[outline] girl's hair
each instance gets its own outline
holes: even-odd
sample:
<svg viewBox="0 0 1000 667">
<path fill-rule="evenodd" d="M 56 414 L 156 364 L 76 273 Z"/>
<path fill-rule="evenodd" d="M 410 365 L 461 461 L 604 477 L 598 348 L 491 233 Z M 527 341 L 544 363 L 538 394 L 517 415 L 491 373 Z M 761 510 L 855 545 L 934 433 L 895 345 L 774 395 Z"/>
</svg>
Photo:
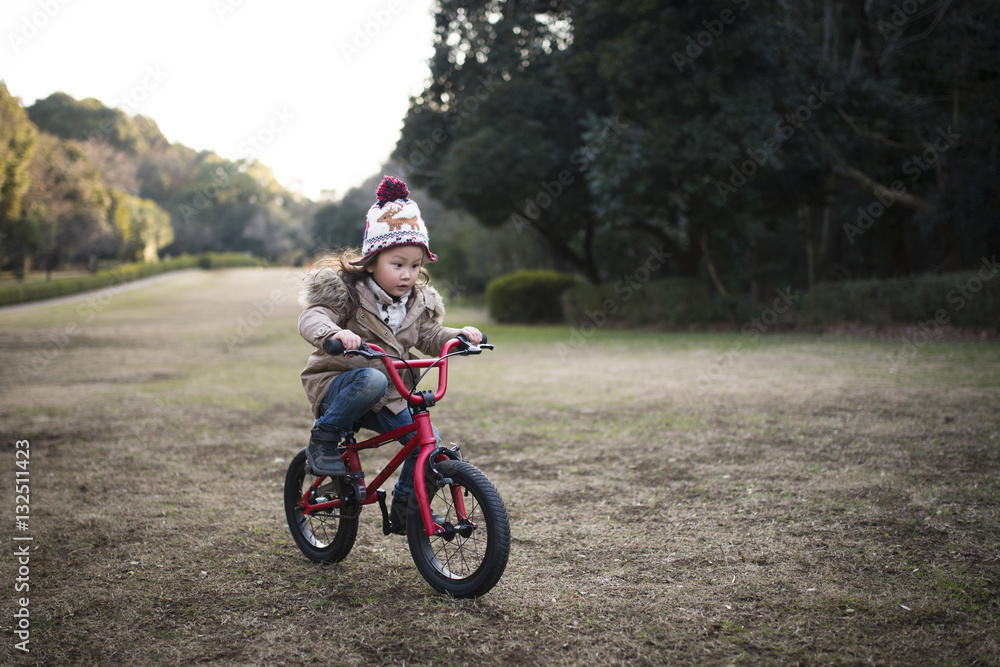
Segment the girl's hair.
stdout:
<svg viewBox="0 0 1000 667">
<path fill-rule="evenodd" d="M 362 257 L 361 251 L 357 248 L 342 248 L 342 249 L 325 254 L 313 264 L 313 271 L 329 267 L 342 278 L 350 296 L 352 309 L 360 306 L 360 299 L 357 289 L 357 284 L 367 279 L 370 275 L 368 268 L 375 265 L 379 253 L 374 254 L 366 260 L 357 264 L 350 263 L 359 261 Z M 420 267 L 417 284 L 423 285 L 430 283 L 430 275 L 424 266 Z M 425 250 L 424 255 L 426 261 L 427 255 Z"/>
</svg>

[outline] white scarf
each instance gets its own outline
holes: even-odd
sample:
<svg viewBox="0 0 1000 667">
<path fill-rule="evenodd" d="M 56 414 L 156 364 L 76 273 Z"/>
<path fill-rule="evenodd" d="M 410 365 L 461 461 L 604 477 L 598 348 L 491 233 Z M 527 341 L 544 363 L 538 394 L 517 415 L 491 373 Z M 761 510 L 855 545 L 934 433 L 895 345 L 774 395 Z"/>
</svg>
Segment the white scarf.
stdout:
<svg viewBox="0 0 1000 667">
<path fill-rule="evenodd" d="M 406 312 L 406 305 L 413 288 L 402 296 L 397 298 L 393 297 L 384 291 L 371 276 L 366 283 L 379 305 L 382 319 L 390 328 L 394 334 L 398 333 L 399 328 L 405 318 Z"/>
</svg>

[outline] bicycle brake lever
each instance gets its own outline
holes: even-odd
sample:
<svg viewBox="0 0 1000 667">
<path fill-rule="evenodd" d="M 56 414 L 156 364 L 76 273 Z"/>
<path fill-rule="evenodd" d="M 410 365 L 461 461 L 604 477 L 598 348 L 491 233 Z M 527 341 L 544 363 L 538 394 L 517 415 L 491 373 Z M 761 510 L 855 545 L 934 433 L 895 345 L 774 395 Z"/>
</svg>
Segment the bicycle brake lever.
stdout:
<svg viewBox="0 0 1000 667">
<path fill-rule="evenodd" d="M 466 335 L 463 333 L 459 333 L 456 337 L 460 342 L 459 351 L 468 354 L 480 354 L 482 349 L 493 349 L 493 344 L 486 344 L 487 337 L 483 335 L 481 343 L 478 345 L 473 345 Z"/>
<path fill-rule="evenodd" d="M 374 359 L 378 359 L 386 356 L 385 353 L 380 353 L 373 350 L 363 341 L 360 347 L 356 349 L 346 350 L 344 354 L 356 354 L 364 357 L 369 360 Z"/>
</svg>

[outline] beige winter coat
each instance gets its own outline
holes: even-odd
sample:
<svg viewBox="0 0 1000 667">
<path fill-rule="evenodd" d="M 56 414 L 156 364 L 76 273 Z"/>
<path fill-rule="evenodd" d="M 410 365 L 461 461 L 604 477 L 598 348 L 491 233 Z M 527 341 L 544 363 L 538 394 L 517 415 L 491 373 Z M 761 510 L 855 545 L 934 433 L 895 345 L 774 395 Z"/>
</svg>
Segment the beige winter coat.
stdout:
<svg viewBox="0 0 1000 667">
<path fill-rule="evenodd" d="M 330 383 L 340 372 L 369 366 L 385 373 L 382 360 L 369 361 L 359 356 L 330 356 L 322 350 L 323 341 L 343 329 L 349 329 L 368 342 L 377 344 L 389 353 L 406 358 L 417 358 L 409 351 L 412 346 L 428 356 L 438 356 L 444 343 L 458 334 L 460 330 L 442 326 L 445 306 L 438 292 L 430 286 L 415 286 L 406 304 L 407 312 L 396 334 L 382 321 L 377 301 L 363 280 L 357 284 L 361 304 L 352 313 L 348 290 L 339 275 L 329 267 L 309 272 L 304 281 L 299 300 L 304 310 L 297 321 L 300 335 L 315 348 L 301 374 L 302 383 L 315 416 L 320 417 L 320 407 Z M 396 415 L 407 405 L 390 380 L 386 394 L 373 410 L 386 406 Z M 407 373 L 401 373 L 408 386 L 410 382 Z"/>
</svg>

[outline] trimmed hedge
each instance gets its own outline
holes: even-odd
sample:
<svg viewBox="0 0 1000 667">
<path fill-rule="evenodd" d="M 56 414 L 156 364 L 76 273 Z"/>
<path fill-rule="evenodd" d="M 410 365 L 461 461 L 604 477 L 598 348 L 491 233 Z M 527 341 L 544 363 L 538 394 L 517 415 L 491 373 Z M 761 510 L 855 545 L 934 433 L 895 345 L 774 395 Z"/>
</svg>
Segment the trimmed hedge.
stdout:
<svg viewBox="0 0 1000 667">
<path fill-rule="evenodd" d="M 849 321 L 873 324 L 914 323 L 931 319 L 960 326 L 1000 327 L 1000 276 L 992 274 L 991 270 L 984 267 L 978 272 L 967 272 L 896 279 L 818 283 L 811 292 L 804 295 L 800 320 L 806 323 L 822 323 L 834 321 Z"/>
<path fill-rule="evenodd" d="M 558 322 L 562 321 L 560 298 L 564 291 L 577 284 L 577 279 L 569 275 L 553 271 L 539 270 L 522 270 L 491 280 L 486 287 L 486 298 L 489 315 L 498 322 L 507 323 L 523 323 Z"/>
<path fill-rule="evenodd" d="M 599 326 L 607 321 L 639 325 L 685 326 L 696 323 L 704 323 L 725 319 L 724 309 L 708 286 L 694 278 L 675 277 L 641 283 L 627 283 L 623 281 L 613 284 L 594 285 L 588 284 L 579 284 L 564 293 L 562 299 L 563 320 L 572 325 L 590 321 Z"/>
<path fill-rule="evenodd" d="M 239 253 L 207 253 L 200 256 L 185 256 L 154 263 L 126 264 L 113 269 L 101 270 L 91 274 L 53 279 L 45 282 L 12 285 L 0 287 L 0 306 L 8 305 L 70 295 L 104 288 L 172 271 L 194 268 L 226 268 L 267 265 L 264 261 Z"/>
<path fill-rule="evenodd" d="M 790 306 L 777 320 L 784 325 L 854 322 L 869 324 L 913 324 L 930 320 L 960 326 L 1000 328 L 1000 273 L 994 275 L 991 268 L 985 266 L 979 271 L 896 279 L 820 283 Z M 722 321 L 748 322 L 770 306 L 770 302 L 757 305 L 738 299 L 722 300 L 703 282 L 690 278 L 669 278 L 640 284 L 623 282 L 602 285 L 578 284 L 564 293 L 562 299 L 564 321 L 571 326 L 589 321 L 599 326 L 608 321 L 636 326 L 643 325 L 678 327 Z"/>
<path fill-rule="evenodd" d="M 818 283 L 811 292 L 801 295 L 777 320 L 784 325 L 854 322 L 866 324 L 914 324 L 930 320 L 954 325 L 995 328 L 1000 327 L 1000 273 L 994 276 L 991 269 L 984 267 L 979 271 L 896 279 Z M 569 325 L 578 325 L 587 321 L 600 325 L 607 321 L 633 325 L 653 325 L 677 327 L 721 321 L 748 322 L 770 306 L 770 302 L 755 305 L 738 299 L 726 301 L 715 295 L 707 285 L 692 278 L 670 278 L 641 284 L 590 285 L 580 284 L 565 292 L 562 299 L 564 319 Z"/>
</svg>

